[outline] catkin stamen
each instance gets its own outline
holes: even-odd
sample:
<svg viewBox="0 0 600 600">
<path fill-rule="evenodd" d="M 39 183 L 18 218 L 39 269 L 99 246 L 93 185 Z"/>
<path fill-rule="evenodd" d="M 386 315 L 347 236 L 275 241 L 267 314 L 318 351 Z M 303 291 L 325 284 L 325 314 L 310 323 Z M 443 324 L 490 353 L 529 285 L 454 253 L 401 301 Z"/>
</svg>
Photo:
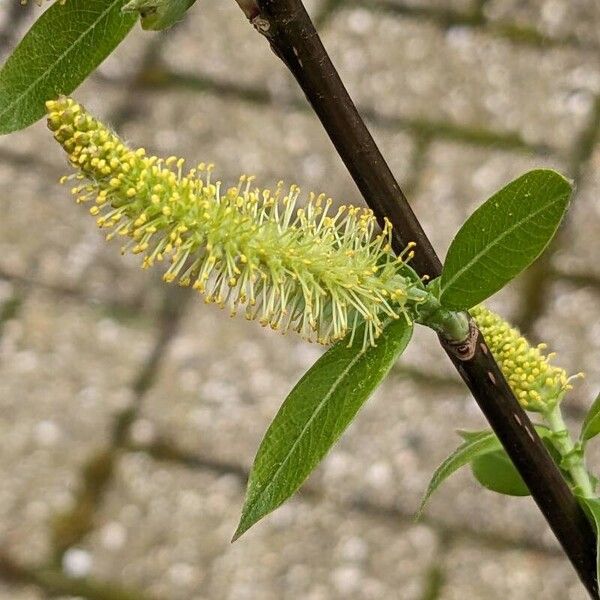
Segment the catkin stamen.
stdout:
<svg viewBox="0 0 600 600">
<path fill-rule="evenodd" d="M 411 296 L 410 287 L 423 285 L 406 266 L 412 255 L 412 244 L 398 257 L 391 253 L 391 225 L 386 222 L 382 232 L 375 236 L 377 225 L 372 210 L 341 206 L 333 215 L 331 198 L 311 194 L 305 206 L 297 209 L 300 191 L 296 185 L 286 191 L 280 182 L 274 191 L 253 188 L 253 177 L 241 176 L 236 187 L 224 190 L 220 182 L 211 182 L 213 165 L 201 163 L 184 174 L 184 161 L 173 156 L 163 159 L 147 155 L 143 149 L 131 150 L 113 132 L 92 117 L 74 100 L 62 97 L 47 103 L 48 125 L 66 152 L 77 173 L 62 179 L 81 181 L 70 190 L 78 202 L 93 204 L 90 210 L 100 228 L 109 230 L 107 240 L 119 235 L 131 238 L 121 251 L 141 254 L 144 269 L 164 260 L 169 263 L 162 279 L 192 287 L 205 296 L 206 302 L 228 308 L 232 316 L 242 306 L 247 317 L 281 332 L 294 330 L 308 340 L 329 344 L 352 333 L 361 321 L 366 322 L 363 345 L 375 344 L 386 319 L 405 317 L 409 323 L 411 304 L 420 300 Z"/>
<path fill-rule="evenodd" d="M 564 369 L 549 362 L 556 355 L 552 352 L 544 356 L 545 344 L 532 347 L 520 332 L 495 313 L 480 305 L 470 310 L 487 343 L 516 397 L 524 408 L 531 411 L 547 413 L 557 404 L 571 387 L 570 381 L 583 375 L 581 374 L 569 377 Z"/>
</svg>

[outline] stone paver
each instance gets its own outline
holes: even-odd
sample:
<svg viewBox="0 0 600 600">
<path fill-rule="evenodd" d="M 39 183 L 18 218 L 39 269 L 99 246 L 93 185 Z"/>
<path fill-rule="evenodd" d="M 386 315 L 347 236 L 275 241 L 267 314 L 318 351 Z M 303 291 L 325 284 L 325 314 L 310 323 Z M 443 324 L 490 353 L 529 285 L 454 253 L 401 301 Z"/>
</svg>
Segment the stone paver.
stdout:
<svg viewBox="0 0 600 600">
<path fill-rule="evenodd" d="M 283 600 L 299 598 L 322 599 L 385 599 L 395 597 L 399 591 L 408 600 L 420 598 L 424 582 L 423 566 L 413 560 L 415 554 L 431 556 L 436 544 L 435 533 L 424 525 L 397 526 L 393 522 L 370 519 L 356 512 L 342 513 L 335 504 L 321 501 L 318 505 L 296 500 L 285 507 L 264 525 L 230 546 L 229 539 L 235 528 L 243 492 L 240 481 L 228 475 L 219 476 L 153 463 L 146 455 L 132 454 L 123 461 L 99 518 L 99 528 L 81 548 L 91 556 L 92 573 L 99 577 L 121 576 L 162 597 L 181 599 Z M 191 526 L 194 536 L 187 535 Z"/>
<path fill-rule="evenodd" d="M 551 37 L 558 38 L 573 37 L 583 42 L 597 46 L 600 42 L 600 7 L 595 0 L 489 0 L 484 7 L 485 14 L 491 21 L 503 24 L 511 23 L 534 28 Z"/>
<path fill-rule="evenodd" d="M 556 598 L 567 600 L 583 600 L 587 597 L 576 578 L 562 568 L 562 559 L 555 559 L 544 557 L 522 550 L 503 551 L 470 545 L 458 544 L 450 549 L 446 555 L 444 572 L 446 579 L 443 591 L 439 596 L 439 600 L 461 600 L 473 598 L 489 600 L 501 600 L 507 598 L 514 600 L 529 600 L 533 598 L 541 600 L 550 600 Z"/>
<path fill-rule="evenodd" d="M 600 65 L 594 52 L 586 53 L 566 48 L 540 49 L 529 47 L 516 47 L 509 41 L 490 36 L 480 30 L 456 27 L 443 32 L 434 24 L 420 22 L 414 19 L 384 16 L 362 8 L 340 12 L 329 23 L 324 38 L 348 87 L 357 101 L 385 115 L 423 117 L 448 121 L 460 126 L 483 126 L 503 132 L 519 131 L 525 140 L 533 144 L 544 144 L 563 149 L 568 148 L 577 132 L 583 127 L 592 108 L 594 94 L 600 91 Z"/>
<path fill-rule="evenodd" d="M 43 595 L 34 586 L 26 587 L 16 587 L 0 585 L 0 600 L 43 600 Z"/>
<path fill-rule="evenodd" d="M 583 369 L 587 376 L 583 382 L 579 381 L 574 382 L 578 405 L 584 407 L 589 406 L 600 388 L 600 377 L 597 366 L 600 355 L 600 342 L 598 338 L 598 303 L 600 299 L 600 290 L 576 286 L 567 283 L 559 282 L 552 286 L 547 309 L 536 325 L 536 334 L 543 337 L 558 354 L 557 360 L 573 374 Z"/>
<path fill-rule="evenodd" d="M 565 240 L 563 246 L 555 256 L 555 262 L 558 267 L 571 273 L 600 277 L 600 266 L 596 259 L 600 250 L 600 240 L 597 234 L 600 226 L 600 204 L 598 200 L 598 190 L 600 186 L 600 145 L 593 152 L 589 163 L 584 172 L 583 180 L 577 194 L 576 200 L 569 212 L 569 219 L 565 234 Z"/>
<path fill-rule="evenodd" d="M 424 9 L 451 10 L 460 11 L 467 14 L 474 10 L 476 4 L 475 0 L 390 0 L 392 4 L 395 4 L 399 7 L 410 7 L 420 9 Z"/>
<path fill-rule="evenodd" d="M 238 99 L 222 99 L 218 94 L 200 93 L 185 90 L 150 95 L 142 101 L 143 107 L 137 119 L 130 120 L 123 129 L 123 135 L 133 144 L 147 147 L 149 151 L 163 155 L 177 154 L 186 158 L 191 165 L 201 161 L 212 162 L 216 165 L 215 178 L 223 180 L 225 186 L 236 185 L 242 173 L 255 175 L 258 187 L 273 187 L 280 180 L 300 184 L 306 195 L 311 191 L 331 195 L 338 204 L 360 203 L 358 192 L 319 123 L 307 112 L 285 108 L 240 103 Z M 375 127 L 374 134 L 384 153 L 390 156 L 390 164 L 400 181 L 408 179 L 413 143 L 408 135 Z M 157 125 L 150 130 L 147 125 L 149 119 Z"/>
<path fill-rule="evenodd" d="M 0 532 L 4 549 L 13 551 L 28 562 L 44 559 L 49 551 L 47 526 L 56 512 L 66 510 L 72 502 L 78 481 L 78 470 L 91 452 L 109 443 L 112 416 L 126 407 L 131 400 L 130 383 L 149 350 L 150 329 L 125 325 L 85 305 L 32 291 L 14 318 L 4 323 L 0 344 L 1 468 L 3 484 L 0 499 Z"/>
</svg>

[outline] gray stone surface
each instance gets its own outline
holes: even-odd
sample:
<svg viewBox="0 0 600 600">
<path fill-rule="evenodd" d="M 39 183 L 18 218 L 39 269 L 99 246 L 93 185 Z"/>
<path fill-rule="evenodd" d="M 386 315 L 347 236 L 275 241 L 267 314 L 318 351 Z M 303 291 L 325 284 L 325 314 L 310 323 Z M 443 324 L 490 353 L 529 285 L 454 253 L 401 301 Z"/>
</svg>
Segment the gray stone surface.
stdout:
<svg viewBox="0 0 600 600">
<path fill-rule="evenodd" d="M 598 308 L 600 300 L 600 290 L 581 287 L 559 281 L 551 289 L 547 309 L 536 325 L 536 334 L 546 340 L 558 354 L 555 362 L 565 366 L 572 375 L 583 370 L 586 374 L 586 380 L 573 382 L 578 403 L 584 407 L 590 405 L 600 389 L 600 375 L 596 366 L 600 357 L 600 342 L 598 338 Z"/>
<path fill-rule="evenodd" d="M 391 2 L 401 8 L 405 7 L 416 8 L 416 9 L 451 10 L 459 11 L 468 14 L 475 9 L 476 2 L 473 0 L 391 0 Z"/>
<path fill-rule="evenodd" d="M 188 89 L 150 95 L 142 101 L 142 107 L 137 118 L 129 121 L 122 130 L 132 144 L 145 146 L 151 152 L 165 155 L 176 154 L 188 159 L 190 166 L 200 161 L 213 162 L 215 166 L 215 178 L 223 181 L 226 186 L 236 185 L 241 173 L 255 175 L 257 187 L 272 187 L 283 178 L 286 184 L 296 183 L 301 185 L 306 198 L 311 191 L 331 195 L 338 204 L 361 203 L 357 190 L 321 126 L 308 112 L 287 107 L 269 106 L 240 103 L 239 98 L 221 98 L 218 93 L 194 93 Z M 405 133 L 375 127 L 373 133 L 382 150 L 391 157 L 390 164 L 400 181 L 408 179 L 413 142 Z M 147 125 L 149 120 L 157 124 L 150 131 Z"/>
<path fill-rule="evenodd" d="M 232 600 L 262 598 L 270 600 L 303 598 L 318 599 L 356 598 L 381 599 L 392 598 L 402 589 L 402 597 L 409 600 L 421 598 L 425 561 L 413 561 L 415 554 L 430 557 L 436 545 L 436 534 L 424 525 L 399 526 L 390 520 L 373 519 L 356 512 L 341 511 L 338 505 L 325 501 L 316 504 L 296 499 L 266 523 L 231 546 L 228 541 L 235 528 L 243 493 L 242 483 L 233 476 L 191 472 L 185 468 L 153 463 L 146 455 L 132 454 L 123 460 L 99 517 L 99 529 L 81 546 L 91 557 L 92 573 L 100 578 L 119 575 L 144 587 L 159 596 L 176 600 L 226 598 Z M 195 536 L 187 534 L 191 527 Z"/>
<path fill-rule="evenodd" d="M 0 585 L 0 598 L 8 600 L 43 600 L 43 595 L 34 586 L 24 587 L 14 587 L 12 586 Z"/>
<path fill-rule="evenodd" d="M 593 0 L 491 0 L 485 3 L 484 10 L 486 15 L 490 20 L 503 24 L 511 23 L 533 28 L 553 38 L 566 38 L 573 37 L 578 40 L 596 47 L 600 44 L 600 6 Z"/>
<path fill-rule="evenodd" d="M 103 585 L 125 584 L 142 600 L 349 599 L 384 600 L 583 599 L 582 588 L 531 500 L 500 497 L 478 487 L 466 469 L 441 486 L 419 525 L 412 519 L 432 471 L 460 441 L 454 430 L 484 428 L 483 417 L 428 331 L 417 330 L 410 349 L 298 496 L 230 546 L 243 497 L 245 478 L 262 435 L 286 394 L 322 351 L 293 336 L 283 337 L 206 305 L 191 292 L 179 294 L 162 284 L 159 269 L 143 272 L 136 257 L 120 257 L 118 243 L 105 244 L 91 217 L 55 182 L 69 169 L 41 123 L 0 140 L 0 550 L 0 600 L 34 600 L 45 597 L 121 600 L 123 592 Z M 369 118 L 373 133 L 442 257 L 462 220 L 485 198 L 518 174 L 535 166 L 550 166 L 577 177 L 578 190 L 569 218 L 550 259 L 535 278 L 549 290 L 537 304 L 531 274 L 522 277 L 490 302 L 507 317 L 521 318 L 532 301 L 539 307 L 525 325 L 558 352 L 557 362 L 588 373 L 567 401 L 572 430 L 600 387 L 598 335 L 600 192 L 597 112 L 600 93 L 600 65 L 596 56 L 598 7 L 595 1 L 393 0 L 399 10 L 377 11 L 371 2 L 354 3 L 352 8 L 314 0 L 308 8 L 323 21 L 324 39 L 350 89 Z M 145 34 L 139 28 L 76 94 L 90 109 L 115 126 L 130 143 L 155 153 L 217 163 L 216 175 L 228 186 L 243 172 L 256 174 L 258 185 L 271 186 L 280 179 L 331 195 L 339 203 L 360 203 L 358 192 L 292 79 L 231 1 L 200 0 L 179 27 L 162 34 Z M 83 489 L 95 495 L 89 521 L 67 548 L 52 546 L 53 523 L 58 515 L 79 516 L 76 499 Z M 40 10 L 36 7 L 13 27 L 4 4 L 0 9 L 0 52 L 3 56 Z M 106 482 L 83 475 L 87 460 L 112 447 L 115 469 Z M 527 27 L 555 40 L 546 47 L 522 38 Z M 25 570 L 15 576 L 2 559 L 7 556 Z M 51 579 L 36 576 L 49 564 L 54 569 Z M 599 464 L 597 447 L 589 464 Z"/>
<path fill-rule="evenodd" d="M 487 548 L 471 544 L 457 544 L 446 554 L 445 568 L 446 584 L 440 596 L 440 600 L 460 600 L 475 598 L 489 600 L 501 600 L 507 598 L 513 600 L 546 599 L 559 598 L 566 600 L 584 600 L 587 596 L 582 590 L 578 582 L 571 577 L 565 577 L 565 573 L 561 566 L 561 559 L 543 558 L 538 555 L 522 550 L 505 551 Z M 532 577 L 533 572 L 538 576 Z"/>
<path fill-rule="evenodd" d="M 597 260 L 600 249 L 600 240 L 597 234 L 600 223 L 600 204 L 598 200 L 598 190 L 600 186 L 600 145 L 594 149 L 587 167 L 583 172 L 583 179 L 576 200 L 569 213 L 568 222 L 565 233 L 565 242 L 555 256 L 556 266 L 572 274 L 586 274 L 596 277 L 600 277 L 600 266 Z"/>
<path fill-rule="evenodd" d="M 479 30 L 456 26 L 444 31 L 434 24 L 420 22 L 414 19 L 378 15 L 364 8 L 342 11 L 330 22 L 324 38 L 351 92 L 358 101 L 386 115 L 438 119 L 462 126 L 483 126 L 503 132 L 520 132 L 524 139 L 533 144 L 544 144 L 563 149 L 569 147 L 579 129 L 584 126 L 592 108 L 594 94 L 600 90 L 600 66 L 595 52 L 584 52 L 565 48 L 539 49 L 531 47 L 516 47 L 508 40 L 490 36 Z"/>
<path fill-rule="evenodd" d="M 91 453 L 109 443 L 113 415 L 127 407 L 131 400 L 130 384 L 148 352 L 152 329 L 132 326 L 116 320 L 89 306 L 52 295 L 34 291 L 29 294 L 16 317 L 4 322 L 0 344 L 0 440 L 2 460 L 1 469 L 3 483 L 0 504 L 0 523 L 3 546 L 28 562 L 35 562 L 49 557 L 47 527 L 54 514 L 67 509 L 72 502 L 78 481 L 78 470 Z"/>
</svg>

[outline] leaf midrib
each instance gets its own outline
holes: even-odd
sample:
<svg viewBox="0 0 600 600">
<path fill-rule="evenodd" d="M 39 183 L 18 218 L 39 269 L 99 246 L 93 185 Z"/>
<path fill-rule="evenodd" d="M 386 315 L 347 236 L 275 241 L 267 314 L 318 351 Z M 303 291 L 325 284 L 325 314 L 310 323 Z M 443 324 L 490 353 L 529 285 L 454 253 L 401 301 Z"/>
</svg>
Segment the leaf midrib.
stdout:
<svg viewBox="0 0 600 600">
<path fill-rule="evenodd" d="M 81 33 L 81 34 L 71 46 L 59 56 L 55 62 L 43 73 L 39 76 L 18 96 L 10 103 L 6 106 L 4 110 L 0 111 L 0 118 L 2 118 L 7 112 L 33 89 L 38 83 L 49 75 L 62 60 L 70 54 L 72 50 L 76 49 L 81 41 L 89 32 L 95 28 L 100 21 L 104 18 L 106 14 L 112 10 L 115 5 L 122 1 L 120 0 L 114 0 L 85 31 Z M 49 10 L 53 9 L 51 6 Z"/>
<path fill-rule="evenodd" d="M 564 197 L 561 195 L 551 202 L 545 205 L 533 213 L 529 213 L 525 218 L 519 221 L 510 227 L 494 240 L 486 246 L 467 263 L 457 271 L 447 283 L 441 288 L 440 297 L 444 295 L 445 290 L 457 280 L 492 248 L 497 245 L 507 236 L 523 224 L 532 219 L 555 204 Z"/>
<path fill-rule="evenodd" d="M 247 513 L 253 510 L 257 503 L 259 498 L 263 497 L 272 486 L 278 475 L 287 463 L 306 432 L 327 401 L 329 400 L 341 381 L 361 358 L 364 356 L 365 351 L 363 348 L 340 374 L 336 379 L 328 392 L 321 401 L 313 413 L 292 445 L 283 461 L 282 461 L 267 485 L 254 497 L 252 502 L 247 505 Z"/>
</svg>

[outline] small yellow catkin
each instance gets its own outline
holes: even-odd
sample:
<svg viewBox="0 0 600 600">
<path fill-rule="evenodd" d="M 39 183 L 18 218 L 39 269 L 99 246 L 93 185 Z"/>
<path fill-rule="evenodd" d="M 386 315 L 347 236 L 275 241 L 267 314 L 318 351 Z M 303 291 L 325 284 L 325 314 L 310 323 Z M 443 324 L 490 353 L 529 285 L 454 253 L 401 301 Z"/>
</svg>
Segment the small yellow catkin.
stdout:
<svg viewBox="0 0 600 600">
<path fill-rule="evenodd" d="M 544 355 L 545 344 L 532 347 L 522 335 L 499 315 L 480 305 L 470 310 L 491 351 L 519 402 L 528 411 L 547 413 L 553 409 L 571 387 L 569 382 L 575 377 L 582 377 L 581 373 L 570 377 L 563 368 L 550 364 L 550 360 L 555 354 Z"/>
<path fill-rule="evenodd" d="M 391 226 L 388 222 L 380 234 L 372 211 L 350 206 L 331 211 L 331 199 L 312 195 L 304 208 L 295 208 L 300 190 L 294 185 L 285 193 L 281 184 L 274 192 L 251 188 L 253 178 L 242 176 L 237 186 L 222 191 L 220 182 L 211 182 L 212 165 L 201 164 L 183 175 L 183 159 L 148 156 L 143 149 L 130 149 L 113 132 L 88 114 L 79 103 L 64 97 L 47 102 L 48 124 L 77 172 L 62 180 L 79 182 L 71 189 L 78 202 L 91 202 L 90 212 L 101 228 L 112 229 L 106 239 L 119 235 L 131 240 L 123 249 L 142 255 L 144 268 L 169 258 L 170 264 L 163 278 L 198 290 L 207 301 L 230 309 L 233 316 L 241 305 L 247 318 L 283 332 L 292 329 L 308 340 L 328 344 L 355 332 L 359 323 L 366 322 L 362 345 L 375 344 L 386 319 L 403 317 L 411 321 L 412 307 L 423 298 L 413 290 L 420 282 L 406 263 L 412 256 L 412 244 L 399 256 L 393 256 L 390 245 Z"/>
</svg>

